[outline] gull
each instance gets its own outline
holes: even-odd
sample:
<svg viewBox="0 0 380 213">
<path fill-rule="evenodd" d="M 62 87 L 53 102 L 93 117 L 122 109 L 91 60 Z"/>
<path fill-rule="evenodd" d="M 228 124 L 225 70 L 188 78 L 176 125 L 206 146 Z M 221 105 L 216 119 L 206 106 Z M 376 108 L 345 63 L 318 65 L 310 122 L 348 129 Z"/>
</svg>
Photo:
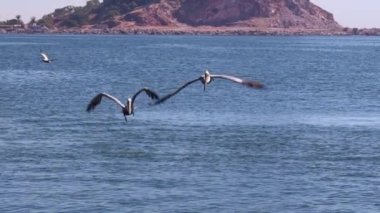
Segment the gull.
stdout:
<svg viewBox="0 0 380 213">
<path fill-rule="evenodd" d="M 176 90 L 175 91 L 164 96 L 157 101 L 156 100 L 155 104 L 159 104 L 162 103 L 171 97 L 175 95 L 188 86 L 198 81 L 202 83 L 204 87 L 204 92 L 206 89 L 206 85 L 210 84 L 212 81 L 218 78 L 221 79 L 229 80 L 243 85 L 251 88 L 260 89 L 264 87 L 264 85 L 258 81 L 254 81 L 242 79 L 234 76 L 226 75 L 222 75 L 212 74 L 207 70 L 205 70 L 205 72 L 202 76 L 187 82 Z"/>
<path fill-rule="evenodd" d="M 128 98 L 127 101 L 125 105 L 119 100 L 113 96 L 106 93 L 100 93 L 95 96 L 89 103 L 87 107 L 87 112 L 90 112 L 95 109 L 96 106 L 100 104 L 102 97 L 105 97 L 113 101 L 119 106 L 120 106 L 126 122 L 127 122 L 127 116 L 132 115 L 134 116 L 134 111 L 135 107 L 134 106 L 134 102 L 136 98 L 141 92 L 145 92 L 152 100 L 156 100 L 160 99 L 156 92 L 153 91 L 148 88 L 143 88 L 138 91 L 138 92 L 134 94 L 132 98 Z"/>
<path fill-rule="evenodd" d="M 56 59 L 49 59 L 48 55 L 45 53 L 40 49 L 40 54 L 42 57 L 42 62 L 46 63 L 50 63 Z"/>
</svg>

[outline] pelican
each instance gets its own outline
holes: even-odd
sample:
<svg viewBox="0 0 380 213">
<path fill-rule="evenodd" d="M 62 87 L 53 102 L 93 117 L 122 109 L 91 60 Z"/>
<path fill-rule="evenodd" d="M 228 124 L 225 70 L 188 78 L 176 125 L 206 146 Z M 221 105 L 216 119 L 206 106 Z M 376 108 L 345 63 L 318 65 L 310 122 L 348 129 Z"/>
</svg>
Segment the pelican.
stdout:
<svg viewBox="0 0 380 213">
<path fill-rule="evenodd" d="M 49 59 L 49 58 L 46 53 L 44 53 L 40 48 L 40 54 L 42 57 L 42 62 L 46 63 L 50 63 L 56 59 Z"/>
<path fill-rule="evenodd" d="M 219 78 L 228 80 L 232 81 L 236 83 L 239 83 L 245 86 L 252 88 L 260 89 L 263 88 L 264 85 L 261 83 L 256 81 L 246 80 L 236 77 L 228 75 L 221 75 L 209 74 L 211 73 L 207 70 L 205 70 L 205 73 L 197 80 L 200 80 L 204 86 L 204 92 L 206 89 L 206 85 L 211 83 L 215 78 Z"/>
<path fill-rule="evenodd" d="M 233 81 L 233 82 L 242 84 L 243 85 L 251 88 L 260 89 L 264 87 L 265 86 L 261 83 L 256 81 L 247 80 L 232 76 L 228 75 L 220 75 L 212 74 L 207 70 L 205 70 L 205 72 L 202 76 L 185 83 L 185 84 L 180 87 L 175 91 L 164 96 L 157 101 L 156 100 L 155 104 L 159 104 L 162 103 L 171 97 L 175 95 L 181 91 L 183 89 L 195 82 L 199 81 L 203 84 L 204 90 L 205 92 L 206 88 L 206 85 L 210 84 L 211 82 L 217 78 Z"/>
<path fill-rule="evenodd" d="M 132 115 L 134 116 L 134 102 L 136 98 L 140 93 L 144 91 L 152 100 L 156 100 L 160 99 L 156 92 L 153 91 L 148 88 L 143 88 L 138 91 L 138 92 L 134 94 L 132 98 L 128 98 L 127 101 L 125 105 L 119 100 L 113 96 L 106 93 L 100 93 L 93 98 L 89 103 L 87 107 L 87 112 L 90 112 L 95 109 L 96 106 L 100 104 L 102 97 L 105 97 L 113 101 L 119 106 L 122 108 L 122 112 L 124 116 L 126 123 L 127 121 L 127 116 Z"/>
</svg>

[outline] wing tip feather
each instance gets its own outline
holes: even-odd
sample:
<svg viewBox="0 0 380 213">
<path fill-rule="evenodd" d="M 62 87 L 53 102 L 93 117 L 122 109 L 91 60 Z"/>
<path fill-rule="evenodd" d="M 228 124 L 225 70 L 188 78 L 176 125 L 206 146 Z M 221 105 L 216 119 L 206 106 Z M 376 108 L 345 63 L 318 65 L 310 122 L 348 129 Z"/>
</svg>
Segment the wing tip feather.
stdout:
<svg viewBox="0 0 380 213">
<path fill-rule="evenodd" d="M 260 83 L 262 82 L 252 81 L 243 81 L 243 84 L 249 87 L 253 88 L 260 89 L 264 88 L 264 84 Z"/>
<path fill-rule="evenodd" d="M 101 102 L 101 99 L 103 95 L 103 93 L 100 93 L 97 95 L 92 99 L 91 100 L 87 106 L 86 111 L 89 112 L 93 111 L 97 105 Z"/>
</svg>

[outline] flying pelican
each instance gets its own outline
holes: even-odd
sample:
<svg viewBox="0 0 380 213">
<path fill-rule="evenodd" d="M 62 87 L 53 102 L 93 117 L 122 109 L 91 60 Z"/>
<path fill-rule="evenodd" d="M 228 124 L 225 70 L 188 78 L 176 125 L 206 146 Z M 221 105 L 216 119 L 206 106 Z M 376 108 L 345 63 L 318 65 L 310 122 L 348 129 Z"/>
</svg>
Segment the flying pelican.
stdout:
<svg viewBox="0 0 380 213">
<path fill-rule="evenodd" d="M 175 91 L 164 96 L 157 101 L 156 100 L 155 104 L 159 104 L 162 103 L 171 97 L 175 95 L 181 91 L 183 89 L 195 82 L 200 81 L 204 86 L 204 92 L 206 89 L 206 85 L 211 83 L 213 80 L 217 78 L 224 79 L 232 81 L 236 83 L 239 83 L 245 86 L 252 88 L 260 89 L 264 87 L 265 86 L 261 83 L 256 81 L 246 80 L 236 77 L 228 75 L 220 75 L 212 74 L 207 70 L 205 70 L 205 73 L 200 77 L 185 83 L 185 84 L 180 87 Z"/>
<path fill-rule="evenodd" d="M 121 101 L 114 97 L 106 93 L 100 93 L 93 98 L 90 102 L 87 107 L 87 112 L 90 112 L 95 109 L 95 108 L 101 101 L 103 96 L 115 102 L 116 104 L 122 108 L 122 112 L 126 122 L 127 120 L 127 116 L 132 115 L 134 115 L 134 102 L 136 98 L 140 93 L 144 91 L 152 100 L 156 100 L 160 99 L 156 92 L 153 91 L 147 88 L 143 88 L 138 91 L 138 92 L 134 94 L 132 98 L 128 98 L 126 104 L 124 105 Z"/>
<path fill-rule="evenodd" d="M 46 63 L 50 63 L 56 59 L 49 59 L 49 58 L 46 53 L 44 53 L 40 48 L 40 54 L 42 57 L 42 62 Z"/>
</svg>

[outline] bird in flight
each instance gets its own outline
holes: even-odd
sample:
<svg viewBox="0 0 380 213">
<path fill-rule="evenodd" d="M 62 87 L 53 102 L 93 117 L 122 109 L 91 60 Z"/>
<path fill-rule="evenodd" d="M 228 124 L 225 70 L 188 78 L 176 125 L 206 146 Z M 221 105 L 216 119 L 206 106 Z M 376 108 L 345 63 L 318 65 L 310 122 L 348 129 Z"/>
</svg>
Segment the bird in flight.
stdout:
<svg viewBox="0 0 380 213">
<path fill-rule="evenodd" d="M 48 55 L 40 49 L 40 54 L 42 58 L 42 62 L 46 63 L 50 63 L 56 59 L 49 59 Z"/>
<path fill-rule="evenodd" d="M 113 96 L 106 93 L 100 93 L 93 98 L 89 103 L 87 107 L 87 112 L 90 112 L 95 109 L 95 107 L 101 103 L 102 97 L 108 98 L 118 105 L 122 110 L 126 123 L 127 121 L 127 116 L 132 115 L 134 115 L 134 108 L 135 110 L 134 104 L 135 100 L 140 93 L 145 92 L 149 98 L 150 97 L 153 100 L 159 100 L 159 97 L 157 93 L 152 90 L 148 88 L 143 88 L 138 91 L 138 92 L 134 94 L 132 98 L 128 98 L 126 103 L 125 105 L 119 100 Z"/>
<path fill-rule="evenodd" d="M 178 93 L 183 89 L 192 84 L 198 81 L 202 83 L 204 87 L 204 92 L 206 89 L 206 85 L 210 84 L 213 80 L 218 79 L 223 79 L 238 83 L 251 88 L 260 89 L 264 87 L 264 85 L 258 81 L 254 81 L 242 79 L 234 76 L 226 75 L 222 75 L 212 74 L 207 70 L 205 70 L 205 72 L 202 76 L 187 82 L 180 87 L 176 90 L 175 91 L 164 96 L 154 103 L 156 104 L 160 104 Z"/>
</svg>

